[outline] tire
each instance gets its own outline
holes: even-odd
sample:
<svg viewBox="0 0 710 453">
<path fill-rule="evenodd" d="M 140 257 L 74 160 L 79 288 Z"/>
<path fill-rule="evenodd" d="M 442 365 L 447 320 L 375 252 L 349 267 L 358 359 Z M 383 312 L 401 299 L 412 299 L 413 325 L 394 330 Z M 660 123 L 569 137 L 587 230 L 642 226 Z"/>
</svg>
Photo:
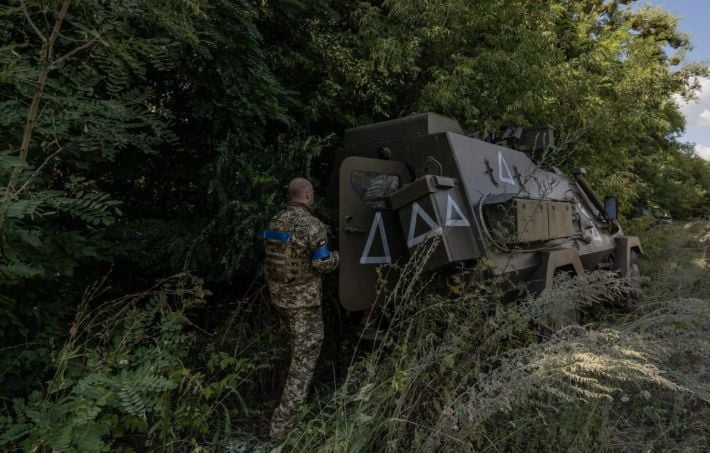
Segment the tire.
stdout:
<svg viewBox="0 0 710 453">
<path fill-rule="evenodd" d="M 631 250 L 630 255 L 630 261 L 628 274 L 629 278 L 634 279 L 641 279 L 641 274 L 639 262 L 639 253 L 635 250 Z"/>
</svg>

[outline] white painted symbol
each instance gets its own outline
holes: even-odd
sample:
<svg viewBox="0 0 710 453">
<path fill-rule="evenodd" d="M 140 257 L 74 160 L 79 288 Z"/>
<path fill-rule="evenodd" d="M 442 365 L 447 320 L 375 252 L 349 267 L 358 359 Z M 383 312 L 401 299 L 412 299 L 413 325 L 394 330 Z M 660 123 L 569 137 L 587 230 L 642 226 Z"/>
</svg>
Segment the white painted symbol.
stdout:
<svg viewBox="0 0 710 453">
<path fill-rule="evenodd" d="M 590 229 L 593 242 L 599 242 L 603 241 L 601 236 L 596 228 L 596 226 L 592 224 L 591 228 Z M 577 205 L 582 215 L 584 215 L 590 222 L 594 222 L 592 218 L 584 207 L 578 202 L 577 201 Z"/>
<path fill-rule="evenodd" d="M 384 224 L 382 219 L 381 212 L 376 212 L 363 252 L 360 259 L 360 264 L 391 264 L 391 258 L 386 235 Z M 371 250 L 375 235 L 379 230 L 384 256 L 369 256 Z"/>
<path fill-rule="evenodd" d="M 602 240 L 602 239 L 596 227 L 592 227 L 591 230 L 592 238 L 594 242 L 601 242 Z"/>
<path fill-rule="evenodd" d="M 471 225 L 460 208 L 453 199 L 449 193 L 448 197 L 446 213 L 446 219 L 445 226 L 462 226 L 467 227 Z M 458 219 L 451 219 L 454 210 L 458 216 Z"/>
<path fill-rule="evenodd" d="M 498 154 L 499 180 L 505 182 L 514 186 L 516 186 L 516 184 L 511 173 L 506 161 L 503 156 L 502 152 L 499 150 Z"/>
<path fill-rule="evenodd" d="M 577 201 L 577 206 L 578 206 L 581 212 L 585 217 L 591 221 L 592 219 L 592 218 L 588 213 L 584 207 L 578 202 Z"/>
<path fill-rule="evenodd" d="M 410 222 L 409 233 L 407 243 L 408 247 L 411 248 L 417 245 L 427 239 L 442 234 L 442 228 L 420 207 L 418 203 L 414 202 L 412 208 L 412 212 Z M 418 217 L 421 217 L 431 230 L 414 238 L 414 236 Z"/>
</svg>

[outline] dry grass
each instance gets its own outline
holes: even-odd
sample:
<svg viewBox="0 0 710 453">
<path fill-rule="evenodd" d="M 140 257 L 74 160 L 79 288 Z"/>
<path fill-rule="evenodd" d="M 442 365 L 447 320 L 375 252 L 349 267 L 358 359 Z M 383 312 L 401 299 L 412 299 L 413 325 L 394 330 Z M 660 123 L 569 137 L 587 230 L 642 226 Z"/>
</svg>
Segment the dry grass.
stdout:
<svg viewBox="0 0 710 453">
<path fill-rule="evenodd" d="M 612 274 L 598 273 L 563 282 L 553 291 L 512 304 L 502 304 L 496 281 L 471 287 L 459 298 L 442 297 L 436 283 L 422 278 L 420 269 L 427 251 L 400 270 L 400 279 L 394 289 L 382 294 L 382 310 L 389 317 L 386 339 L 377 350 L 353 363 L 344 382 L 334 394 L 310 408 L 283 448 L 295 451 L 453 451 L 595 450 L 599 451 L 680 449 L 700 452 L 707 444 L 710 395 L 709 377 L 710 339 L 706 328 L 710 319 L 710 272 L 708 268 L 709 224 L 698 223 L 649 230 L 642 234 L 647 253 L 641 264 L 649 277 L 645 299 L 635 310 L 622 314 L 612 312 L 592 325 L 568 328 L 547 339 L 537 335 L 537 322 L 573 304 L 584 306 L 599 305 L 622 294 L 624 289 Z"/>
</svg>

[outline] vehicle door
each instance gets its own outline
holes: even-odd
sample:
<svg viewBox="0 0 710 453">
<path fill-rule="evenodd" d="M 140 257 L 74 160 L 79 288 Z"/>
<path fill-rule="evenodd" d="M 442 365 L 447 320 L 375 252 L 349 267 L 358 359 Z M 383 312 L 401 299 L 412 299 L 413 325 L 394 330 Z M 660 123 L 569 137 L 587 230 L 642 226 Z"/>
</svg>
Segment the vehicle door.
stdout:
<svg viewBox="0 0 710 453">
<path fill-rule="evenodd" d="M 359 157 L 348 157 L 341 164 L 339 175 L 339 245 L 340 249 L 339 294 L 341 304 L 347 311 L 357 311 L 366 309 L 374 303 L 377 293 L 378 279 L 377 270 L 380 266 L 393 264 L 409 255 L 397 214 L 390 206 L 389 195 L 413 180 L 410 172 L 403 162 Z"/>
</svg>

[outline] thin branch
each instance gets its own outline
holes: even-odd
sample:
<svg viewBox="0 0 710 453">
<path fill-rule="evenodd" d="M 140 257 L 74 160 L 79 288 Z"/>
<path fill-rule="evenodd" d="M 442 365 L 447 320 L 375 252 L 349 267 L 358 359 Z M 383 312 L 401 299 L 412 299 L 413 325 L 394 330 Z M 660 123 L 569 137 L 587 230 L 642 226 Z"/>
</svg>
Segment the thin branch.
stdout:
<svg viewBox="0 0 710 453">
<path fill-rule="evenodd" d="M 80 38 L 74 38 L 60 32 L 59 37 L 65 42 L 81 42 L 85 41 L 84 39 Z M 63 30 L 66 31 L 66 24 L 70 22 L 69 19 L 65 18 L 64 23 Z M 82 29 L 82 31 L 87 31 L 83 29 Z"/>
<path fill-rule="evenodd" d="M 18 196 L 30 183 L 34 177 L 38 175 L 45 166 L 57 155 L 65 148 L 59 143 L 59 140 L 56 134 L 56 124 L 53 119 L 54 133 L 54 138 L 53 143 L 58 147 L 57 151 L 48 156 L 45 160 L 33 173 L 27 180 L 20 189 L 15 192 L 14 196 Z"/>
<path fill-rule="evenodd" d="M 23 343 L 7 347 L 0 349 L 0 352 L 2 352 L 13 349 L 25 347 L 33 345 L 46 345 L 49 343 L 43 342 L 26 342 L 28 343 Z"/>
<path fill-rule="evenodd" d="M 71 0 L 64 0 L 62 6 L 56 19 L 54 27 L 51 34 L 49 38 L 48 46 L 46 56 L 45 64 L 50 65 L 54 58 L 54 48 L 55 43 L 58 38 L 62 23 L 67 14 L 69 7 L 71 3 Z"/>
<path fill-rule="evenodd" d="M 23 161 L 27 161 L 34 129 L 37 119 L 39 111 L 39 107 L 52 63 L 54 56 L 54 47 L 60 31 L 62 23 L 68 12 L 72 0 L 64 0 L 55 21 L 54 26 L 48 40 L 44 39 L 43 51 L 41 59 L 41 67 L 36 84 L 36 89 L 29 109 L 21 143 L 19 157 Z M 15 168 L 10 176 L 1 201 L 6 201 L 12 198 L 14 184 L 17 177 L 21 170 L 19 168 Z M 0 212 L 0 227 L 4 223 L 5 217 Z M 37 30 L 33 22 L 30 21 L 31 25 Z M 24 0 L 20 2 L 24 6 Z"/>
<path fill-rule="evenodd" d="M 47 39 L 35 24 L 31 18 L 25 4 L 24 0 L 20 0 L 20 4 L 24 13 L 26 19 L 35 32 L 40 38 L 44 44 L 47 44 Z"/>
<path fill-rule="evenodd" d="M 13 196 L 18 196 L 22 191 L 26 189 L 34 177 L 38 175 L 41 171 L 54 157 L 64 150 L 61 146 L 59 149 L 46 158 L 43 162 L 33 173 L 27 180 L 18 190 L 14 192 Z"/>
<path fill-rule="evenodd" d="M 72 50 L 68 52 L 64 55 L 56 59 L 52 63 L 52 68 L 58 67 L 59 63 L 67 59 L 73 55 L 90 46 L 98 40 L 98 37 L 88 41 Z"/>
</svg>

